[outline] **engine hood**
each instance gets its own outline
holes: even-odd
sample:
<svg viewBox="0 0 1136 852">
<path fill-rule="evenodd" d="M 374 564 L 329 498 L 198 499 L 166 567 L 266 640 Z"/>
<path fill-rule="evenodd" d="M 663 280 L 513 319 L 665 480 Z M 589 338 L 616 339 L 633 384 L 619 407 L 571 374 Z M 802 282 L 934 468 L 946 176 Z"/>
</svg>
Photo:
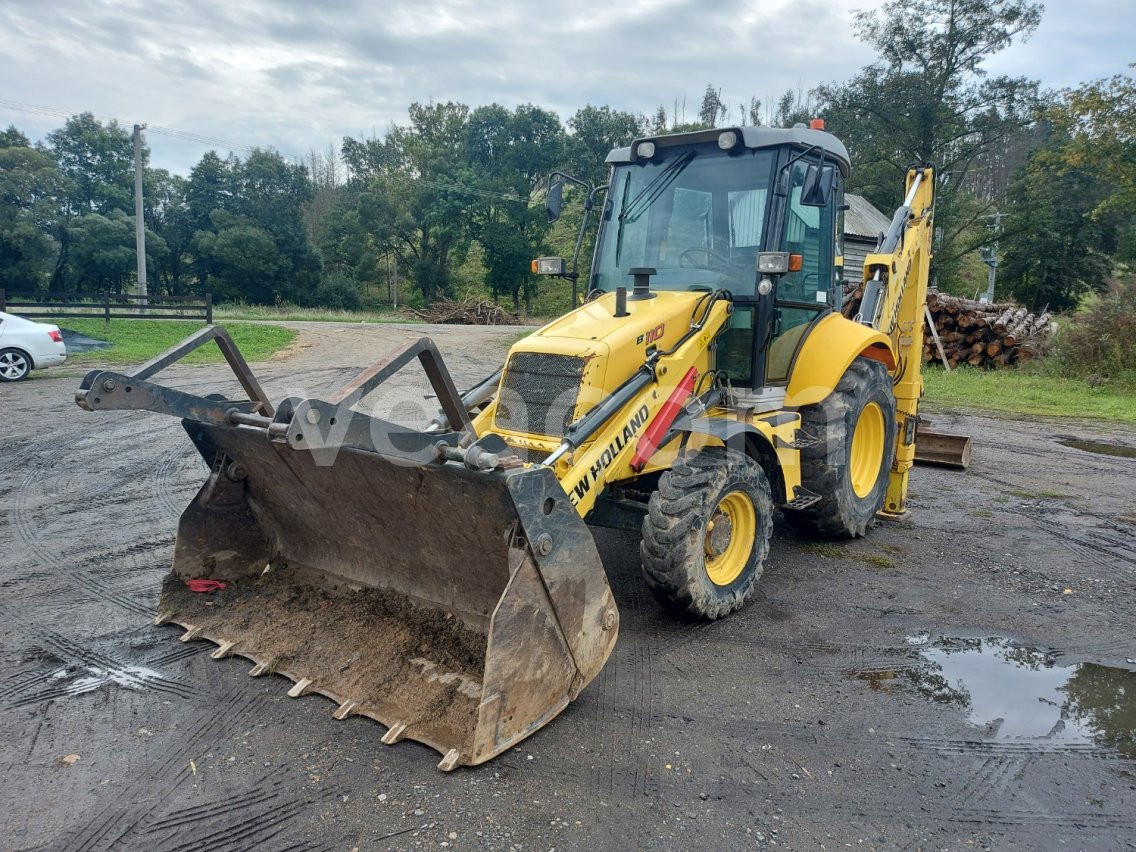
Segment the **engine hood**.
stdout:
<svg viewBox="0 0 1136 852">
<path fill-rule="evenodd" d="M 548 324 L 512 346 L 500 385 L 494 421 L 495 429 L 517 436 L 561 437 L 568 423 L 579 418 L 638 371 L 645 363 L 649 348 L 670 349 L 690 330 L 692 314 L 709 293 L 659 291 L 650 298 L 627 301 L 627 316 L 614 317 L 616 295 L 610 292 Z"/>
<path fill-rule="evenodd" d="M 590 349 L 592 354 L 606 354 L 636 348 L 642 354 L 650 344 L 662 349 L 670 348 L 689 330 L 691 317 L 698 303 L 710 294 L 704 292 L 661 291 L 652 293 L 651 298 L 635 300 L 629 295 L 627 302 L 628 316 L 614 317 L 616 294 L 607 293 L 548 324 L 517 345 L 527 351 L 541 351 L 541 341 L 556 341 L 557 351 L 569 341 L 577 341 L 571 345 L 577 353 L 583 355 Z M 601 347 L 591 348 L 593 342 L 605 345 L 606 351 Z M 636 367 L 643 362 L 639 357 Z"/>
</svg>

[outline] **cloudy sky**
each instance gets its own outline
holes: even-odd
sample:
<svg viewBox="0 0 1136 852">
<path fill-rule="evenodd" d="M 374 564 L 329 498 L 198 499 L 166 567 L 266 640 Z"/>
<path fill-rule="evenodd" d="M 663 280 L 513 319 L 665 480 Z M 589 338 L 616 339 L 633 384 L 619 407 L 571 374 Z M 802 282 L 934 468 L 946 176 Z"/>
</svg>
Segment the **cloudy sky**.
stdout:
<svg viewBox="0 0 1136 852">
<path fill-rule="evenodd" d="M 712 82 L 732 106 L 756 96 L 768 105 L 784 90 L 846 79 L 874 58 L 852 33 L 850 8 L 877 7 L 879 0 L 576 0 L 567 3 L 514 0 L 322 0 L 185 0 L 0 0 L 0 127 L 13 124 L 34 139 L 60 126 L 67 115 L 84 111 L 125 124 L 148 123 L 153 164 L 184 174 L 210 148 L 244 154 L 243 146 L 270 146 L 293 157 L 352 136 L 380 135 L 404 118 L 413 101 L 457 100 L 470 105 L 534 103 L 555 110 L 565 119 L 587 102 L 645 114 L 685 99 L 687 117 L 693 117 L 707 82 Z M 1136 58 L 1136 4 L 1131 0 L 1050 0 L 1040 28 L 1028 42 L 1016 44 L 989 63 L 990 72 L 1028 75 L 1054 88 L 1127 71 Z"/>
</svg>

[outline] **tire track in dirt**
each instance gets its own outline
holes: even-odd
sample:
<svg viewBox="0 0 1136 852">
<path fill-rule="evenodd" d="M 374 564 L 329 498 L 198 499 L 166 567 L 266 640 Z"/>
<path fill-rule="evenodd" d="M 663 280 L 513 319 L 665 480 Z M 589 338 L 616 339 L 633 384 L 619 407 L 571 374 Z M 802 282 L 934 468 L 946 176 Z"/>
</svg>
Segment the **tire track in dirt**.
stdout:
<svg viewBox="0 0 1136 852">
<path fill-rule="evenodd" d="M 12 520 L 17 539 L 24 543 L 26 551 L 40 564 L 65 575 L 80 589 L 95 599 L 114 605 L 136 616 L 152 617 L 152 608 L 136 600 L 117 588 L 116 584 L 103 579 L 62 556 L 42 535 L 42 524 L 30 502 L 33 485 L 44 477 L 70 447 L 57 446 L 38 457 L 35 463 L 29 465 L 17 491 Z"/>
<path fill-rule="evenodd" d="M 1053 757 L 1057 758 L 1076 757 L 1098 761 L 1127 760 L 1120 752 L 1102 748 L 1092 743 L 1047 743 L 1032 741 L 1028 743 L 1008 741 L 935 738 L 896 735 L 888 738 L 898 742 L 902 742 L 916 749 L 930 751 L 943 756 L 979 756 L 1005 758 L 1028 757 Z"/>
<path fill-rule="evenodd" d="M 654 605 L 654 600 L 635 578 L 626 577 L 624 570 L 614 571 L 609 563 L 608 576 L 620 610 L 620 637 L 607 664 L 588 689 L 598 692 L 599 700 L 593 708 L 592 737 L 601 753 L 590 774 L 588 785 L 594 792 L 593 822 L 604 827 L 610 836 L 625 839 L 636 845 L 643 832 L 645 815 L 641 803 L 648 797 L 658 797 L 657 781 L 652 780 L 651 769 L 652 730 L 656 703 L 654 675 L 654 643 L 659 637 L 653 635 L 651 616 L 643 610 Z M 610 560 L 613 549 L 619 546 L 614 535 L 610 541 L 605 534 L 600 544 L 601 557 Z M 612 820 L 622 820 L 622 808 L 629 808 L 634 815 L 632 824 L 612 824 Z M 611 807 L 599 806 L 601 800 Z"/>
<path fill-rule="evenodd" d="M 155 812 L 168 803 L 177 787 L 192 773 L 189 764 L 190 759 L 200 756 L 249 718 L 263 715 L 266 704 L 265 699 L 242 684 L 198 711 L 193 721 L 185 729 L 174 732 L 176 738 L 110 802 L 87 818 L 51 847 L 62 852 L 94 852 L 118 848 L 142 829 Z"/>
<path fill-rule="evenodd" d="M 253 791 L 213 801 L 203 805 L 196 805 L 170 811 L 164 816 L 153 821 L 145 830 L 145 834 L 155 834 L 172 829 L 181 829 L 202 821 L 208 821 L 234 810 L 266 803 L 279 797 L 278 783 L 270 777 L 267 791 L 264 779 L 257 783 Z"/>
<path fill-rule="evenodd" d="M 1078 644 L 1053 649 L 1049 652 L 1055 660 L 1071 659 L 1077 662 L 1089 662 L 1110 657 L 1121 657 L 1130 660 L 1136 656 L 1136 636 L 1120 640 L 1095 643 Z"/>
<path fill-rule="evenodd" d="M 210 644 L 201 642 L 193 642 L 183 644 L 179 643 L 170 650 L 160 652 L 146 660 L 146 665 L 157 668 L 167 666 L 179 661 L 207 653 L 211 653 L 217 649 Z M 163 632 L 170 632 L 171 639 L 176 637 L 167 628 L 163 628 Z"/>
<path fill-rule="evenodd" d="M 1000 755 L 986 758 L 975 771 L 958 790 L 956 797 L 960 803 L 969 806 L 983 802 L 993 796 L 1005 794 L 1011 781 L 1020 779 L 1027 768 L 1035 759 L 1035 755 L 1023 755 L 1008 756 Z"/>
<path fill-rule="evenodd" d="M 317 801 L 331 797 L 336 791 L 327 788 L 312 796 L 287 798 L 289 792 L 285 781 L 293 781 L 290 770 L 285 772 L 278 771 L 253 783 L 251 792 L 218 799 L 206 804 L 173 810 L 152 820 L 138 833 L 146 839 L 144 848 L 158 852 L 180 852 L 259 849 L 282 832 Z M 311 844 L 295 844 L 292 848 L 311 848 Z"/>
<path fill-rule="evenodd" d="M 233 821 L 234 811 L 227 812 L 224 820 L 216 820 L 205 824 L 214 830 L 204 832 L 200 826 L 188 841 L 179 832 L 145 847 L 157 852 L 212 852 L 216 850 L 247 850 L 263 849 L 264 845 L 276 837 L 298 816 L 312 804 L 309 800 L 298 799 L 284 802 L 274 802 L 267 808 L 257 809 L 247 814 L 248 808 L 241 808 L 237 819 Z"/>
<path fill-rule="evenodd" d="M 155 465 L 152 483 L 152 490 L 165 516 L 176 519 L 180 517 L 195 492 L 205 480 L 208 471 L 200 456 L 186 438 L 186 448 L 173 449 L 162 455 L 160 461 Z M 189 474 L 191 470 L 200 473 L 195 486 Z"/>
<path fill-rule="evenodd" d="M 1136 829 L 1136 818 L 1127 814 L 1112 814 L 1097 812 L 1069 811 L 1057 813 L 1050 809 L 990 808 L 960 808 L 930 802 L 916 809 L 906 810 L 899 806 L 864 807 L 859 805 L 835 811 L 850 822 L 860 819 L 884 826 L 907 820 L 927 826 L 941 827 L 945 824 L 972 825 L 995 830 L 1010 828 L 1046 828 L 1047 841 L 1052 844 L 1052 835 L 1063 831 L 1073 833 L 1096 829 Z M 792 809 L 795 813 L 820 819 L 831 818 L 834 812 L 805 804 Z M 1026 848 L 1052 848 L 1046 846 L 1036 847 L 1031 845 Z"/>
</svg>

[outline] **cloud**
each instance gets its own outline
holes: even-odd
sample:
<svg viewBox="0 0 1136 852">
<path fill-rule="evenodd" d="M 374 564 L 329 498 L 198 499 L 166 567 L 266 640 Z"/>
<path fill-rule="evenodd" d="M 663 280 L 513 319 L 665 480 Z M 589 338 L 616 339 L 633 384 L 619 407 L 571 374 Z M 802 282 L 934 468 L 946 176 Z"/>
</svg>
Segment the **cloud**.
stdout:
<svg viewBox="0 0 1136 852">
<path fill-rule="evenodd" d="M 54 0 L 48 7 L 35 0 L 6 0 L 0 7 L 0 31 L 6 32 L 0 86 L 10 100 L 167 127 L 297 155 L 349 136 L 366 136 L 404 121 L 411 102 L 457 100 L 469 105 L 533 103 L 556 111 L 564 119 L 588 103 L 652 115 L 659 105 L 693 119 L 707 83 L 714 84 L 732 110 L 756 96 L 768 107 L 787 89 L 807 91 L 818 83 L 848 79 L 873 58 L 855 38 L 846 5 L 825 0 L 620 0 L 580 0 L 536 5 L 528 0 L 390 0 L 382 4 L 353 0 L 312 4 L 303 0 L 197 0 L 192 4 L 161 0 Z M 1081 13 L 1049 10 L 1035 39 L 998 57 L 997 73 L 1025 73 L 1051 85 L 1067 85 L 1096 74 L 1109 62 L 1122 72 L 1135 35 L 1127 0 L 1083 0 Z M 185 174 L 205 148 L 152 137 L 153 163 Z M 62 119 L 0 107 L 0 120 L 38 136 L 62 124 Z"/>
</svg>

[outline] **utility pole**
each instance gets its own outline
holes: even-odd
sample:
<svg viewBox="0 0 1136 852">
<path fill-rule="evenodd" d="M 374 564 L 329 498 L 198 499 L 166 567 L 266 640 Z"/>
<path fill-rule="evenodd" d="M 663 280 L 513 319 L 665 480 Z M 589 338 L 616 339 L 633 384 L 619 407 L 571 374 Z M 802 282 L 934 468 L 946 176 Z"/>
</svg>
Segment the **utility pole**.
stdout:
<svg viewBox="0 0 1136 852">
<path fill-rule="evenodd" d="M 997 238 L 1000 232 L 1001 222 L 1005 215 L 999 212 L 983 217 L 991 221 L 986 227 L 994 231 L 994 239 L 992 243 L 983 249 L 981 254 L 983 262 L 988 265 L 988 280 L 986 292 L 980 299 L 981 303 L 993 304 L 994 298 L 996 271 L 999 264 L 998 257 L 998 243 Z"/>
<path fill-rule="evenodd" d="M 398 291 L 399 287 L 398 276 L 398 256 L 396 254 L 391 256 L 393 269 L 393 278 L 391 279 L 392 287 L 391 296 L 393 309 L 397 311 L 398 307 Z"/>
<path fill-rule="evenodd" d="M 141 132 L 145 125 L 133 124 L 133 135 L 135 217 L 138 294 L 143 297 L 140 302 L 143 307 L 147 304 L 146 252 L 143 195 L 143 174 Z"/>
</svg>

